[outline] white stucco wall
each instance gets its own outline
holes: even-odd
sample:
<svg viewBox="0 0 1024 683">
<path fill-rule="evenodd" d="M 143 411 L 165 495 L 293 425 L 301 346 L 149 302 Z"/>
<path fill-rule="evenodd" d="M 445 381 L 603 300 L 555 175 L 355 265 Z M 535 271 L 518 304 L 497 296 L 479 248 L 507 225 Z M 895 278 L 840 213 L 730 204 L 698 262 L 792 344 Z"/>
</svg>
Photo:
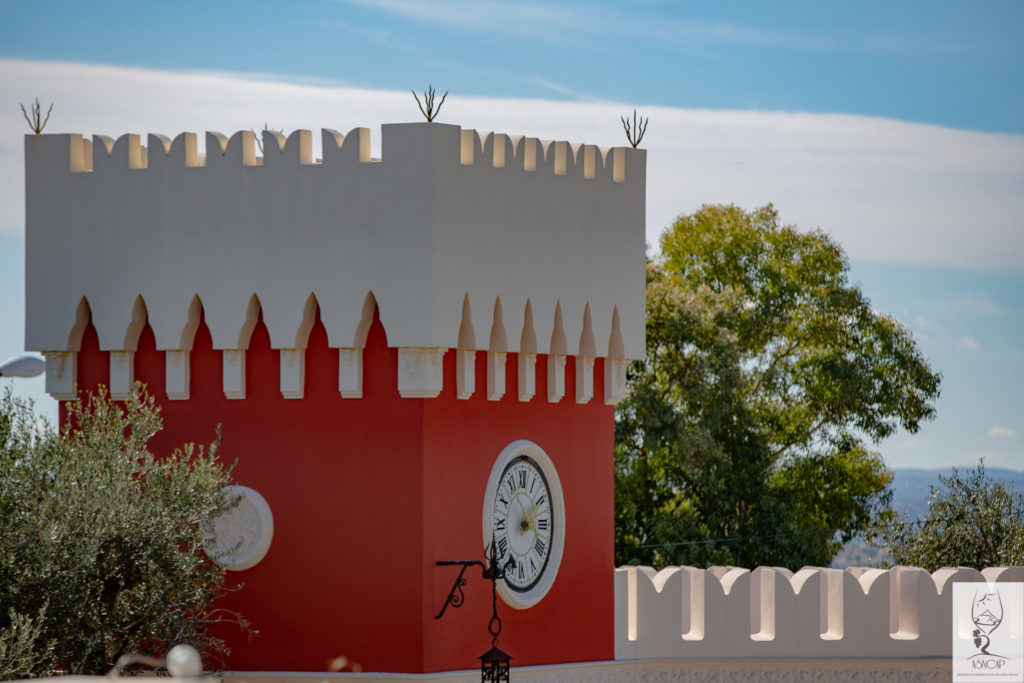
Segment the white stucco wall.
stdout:
<svg viewBox="0 0 1024 683">
<path fill-rule="evenodd" d="M 76 311 L 85 296 L 104 350 L 133 350 L 132 313 L 141 295 L 159 350 L 187 349 L 190 305 L 198 295 L 217 350 L 245 348 L 251 297 L 257 296 L 274 348 L 303 348 L 303 320 L 310 294 L 315 295 L 332 347 L 358 347 L 363 305 L 372 291 L 392 347 L 456 348 L 467 295 L 476 347 L 487 350 L 499 299 L 509 351 L 519 351 L 527 301 L 532 309 L 538 354 L 549 352 L 559 307 L 568 355 L 579 353 L 588 304 L 596 356 L 608 356 L 614 311 L 619 315 L 623 348 L 612 354 L 634 359 L 644 355 L 644 151 L 621 148 L 608 150 L 466 131 L 447 124 L 409 123 L 382 126 L 382 159 L 370 159 L 369 130 L 357 128 L 344 136 L 324 129 L 323 161 L 313 160 L 310 131 L 296 131 L 287 138 L 264 132 L 265 157 L 256 157 L 253 134 L 244 130 L 228 139 L 208 132 L 205 160 L 196 153 L 196 136 L 185 133 L 171 141 L 161 136 L 88 139 L 68 134 L 26 136 L 27 307 L 26 348 L 37 351 L 74 351 Z"/>
</svg>

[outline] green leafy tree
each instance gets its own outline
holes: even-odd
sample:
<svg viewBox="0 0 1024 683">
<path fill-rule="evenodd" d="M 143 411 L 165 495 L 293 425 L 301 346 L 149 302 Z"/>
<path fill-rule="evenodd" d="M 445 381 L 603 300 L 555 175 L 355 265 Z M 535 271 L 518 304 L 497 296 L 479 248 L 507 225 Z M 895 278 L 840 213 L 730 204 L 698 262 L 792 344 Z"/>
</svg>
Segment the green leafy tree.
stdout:
<svg viewBox="0 0 1024 683">
<path fill-rule="evenodd" d="M 939 486 L 932 486 L 927 516 L 912 521 L 905 517 L 890 519 L 883 523 L 875 540 L 888 548 L 893 564 L 920 566 L 931 572 L 943 567 L 965 566 L 980 569 L 995 566 L 1024 566 L 1024 493 L 1008 491 L 1002 483 L 991 480 L 985 473 L 983 462 L 978 467 L 962 476 L 955 468 L 950 476 L 939 476 Z"/>
<path fill-rule="evenodd" d="M 616 559 L 618 563 L 775 566 L 827 565 L 844 542 L 863 532 L 889 508 L 891 474 L 879 456 L 866 448 L 865 440 L 877 442 L 901 427 L 912 432 L 933 415 L 940 379 L 923 358 L 909 331 L 892 317 L 875 312 L 858 287 L 848 281 L 849 264 L 840 246 L 821 231 L 807 233 L 779 224 L 776 211 L 770 205 L 748 213 L 734 206 L 705 206 L 692 215 L 680 217 L 661 237 L 661 257 L 647 264 L 647 359 L 632 364 L 628 376 L 629 391 L 616 411 Z"/>
<path fill-rule="evenodd" d="M 156 458 L 146 450 L 146 443 L 162 427 L 154 402 L 137 388 L 129 400 L 120 405 L 109 400 L 103 390 L 72 405 L 68 424 L 59 433 L 37 421 L 29 405 L 13 397 L 9 389 L 0 401 L 0 606 L 0 677 L 8 679 L 57 673 L 103 674 L 125 653 L 162 655 L 165 649 L 186 641 L 210 656 L 224 651 L 224 643 L 211 635 L 209 628 L 215 621 L 238 621 L 237 616 L 210 607 L 223 590 L 223 569 L 203 554 L 204 523 L 231 509 L 238 501 L 222 490 L 229 482 L 229 471 L 216 459 L 216 443 L 205 449 L 188 446 L 166 458 Z"/>
</svg>

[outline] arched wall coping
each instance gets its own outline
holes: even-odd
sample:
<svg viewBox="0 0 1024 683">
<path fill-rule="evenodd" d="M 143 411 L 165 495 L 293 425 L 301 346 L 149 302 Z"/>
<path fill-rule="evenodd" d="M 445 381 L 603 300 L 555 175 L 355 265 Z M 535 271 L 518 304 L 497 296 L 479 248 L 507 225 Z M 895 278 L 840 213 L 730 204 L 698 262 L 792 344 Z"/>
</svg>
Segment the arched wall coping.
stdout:
<svg viewBox="0 0 1024 683">
<path fill-rule="evenodd" d="M 713 659 L 720 658 L 783 659 L 869 659 L 950 658 L 952 645 L 952 585 L 957 582 L 1024 582 L 1024 567 L 995 567 L 980 571 L 967 568 L 943 568 L 931 573 L 919 568 L 899 566 L 888 570 L 856 568 L 842 570 L 806 567 L 795 573 L 783 568 L 759 567 L 752 571 L 730 567 L 669 567 L 657 572 L 649 567 L 621 567 L 615 571 L 616 659 Z"/>
</svg>

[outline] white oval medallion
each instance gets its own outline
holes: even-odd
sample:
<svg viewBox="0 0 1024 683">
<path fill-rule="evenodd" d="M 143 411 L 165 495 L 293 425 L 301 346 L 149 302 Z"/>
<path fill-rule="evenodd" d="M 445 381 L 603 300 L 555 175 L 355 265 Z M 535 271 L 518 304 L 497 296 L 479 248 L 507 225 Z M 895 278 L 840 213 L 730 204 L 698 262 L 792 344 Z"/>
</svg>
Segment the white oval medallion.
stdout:
<svg viewBox="0 0 1024 683">
<path fill-rule="evenodd" d="M 212 539 L 208 541 L 206 550 L 209 556 L 228 570 L 240 571 L 253 567 L 263 559 L 269 549 L 273 534 L 273 519 L 270 507 L 261 494 L 249 487 L 238 485 L 232 485 L 224 488 L 227 493 L 241 496 L 238 505 L 229 512 L 212 521 Z"/>
</svg>

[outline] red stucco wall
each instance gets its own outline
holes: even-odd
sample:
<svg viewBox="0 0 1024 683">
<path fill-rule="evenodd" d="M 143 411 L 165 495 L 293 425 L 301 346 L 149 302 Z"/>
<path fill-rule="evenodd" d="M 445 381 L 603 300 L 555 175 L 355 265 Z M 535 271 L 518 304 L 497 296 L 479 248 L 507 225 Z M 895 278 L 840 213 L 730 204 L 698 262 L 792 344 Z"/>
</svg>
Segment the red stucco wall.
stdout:
<svg viewBox="0 0 1024 683">
<path fill-rule="evenodd" d="M 209 443 L 221 424 L 223 459 L 237 462 L 233 478 L 263 494 L 274 514 L 274 540 L 263 562 L 248 570 L 229 573 L 229 580 L 245 587 L 223 600 L 223 606 L 239 610 L 259 633 L 251 642 L 232 628 L 219 630 L 233 648 L 224 669 L 323 671 L 331 658 L 343 655 L 370 671 L 417 672 L 475 668 L 477 656 L 489 648 L 490 587 L 475 568 L 469 572 L 465 605 L 435 619 L 458 569 L 434 567 L 435 560 L 482 558 L 481 519 L 485 485 L 496 456 L 515 439 L 529 439 L 544 449 L 556 466 L 564 492 L 567 528 L 561 569 L 549 594 L 531 610 L 518 611 L 498 602 L 503 625 L 501 644 L 517 665 L 613 659 L 613 408 L 604 405 L 601 360 L 595 364 L 595 396 L 586 406 L 574 403 L 574 359 L 567 360 L 566 397 L 556 405 L 546 401 L 546 357 L 537 358 L 537 394 L 528 404 L 517 401 L 515 353 L 507 356 L 505 397 L 498 402 L 486 401 L 485 353 L 477 353 L 476 393 L 468 400 L 456 400 L 454 352 L 445 353 L 445 391 L 435 399 L 401 399 L 397 391 L 397 350 L 389 348 L 379 320 L 371 328 L 364 353 L 363 399 L 342 399 L 338 392 L 338 351 L 327 346 L 326 333 L 318 318 L 307 345 L 305 399 L 285 400 L 279 391 L 279 359 L 261 322 L 255 329 L 246 356 L 246 399 L 226 400 L 222 390 L 221 352 L 213 350 L 206 324 L 199 326 L 192 352 L 190 401 L 167 401 L 164 391 L 164 353 L 157 351 L 147 325 L 135 356 L 136 378 L 146 383 L 161 405 L 165 428 L 150 444 L 157 455 L 189 441 Z M 88 389 L 108 380 L 108 354 L 100 351 L 91 325 L 84 336 L 78 360 L 79 387 Z"/>
</svg>

